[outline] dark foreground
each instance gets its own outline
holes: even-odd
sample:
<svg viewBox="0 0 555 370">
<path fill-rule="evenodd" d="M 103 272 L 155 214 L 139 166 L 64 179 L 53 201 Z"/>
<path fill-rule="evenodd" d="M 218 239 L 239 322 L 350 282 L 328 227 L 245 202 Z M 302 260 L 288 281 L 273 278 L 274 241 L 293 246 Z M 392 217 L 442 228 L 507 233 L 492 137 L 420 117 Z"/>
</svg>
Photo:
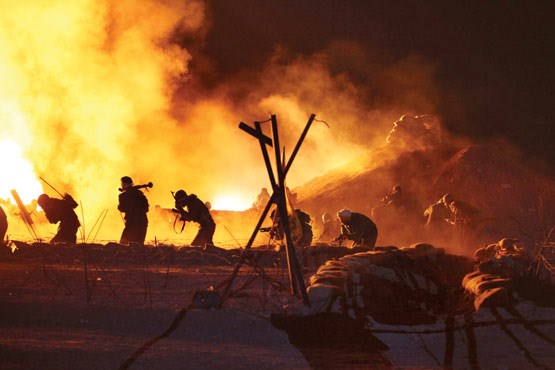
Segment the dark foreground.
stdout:
<svg viewBox="0 0 555 370">
<path fill-rule="evenodd" d="M 287 313 L 303 307 L 302 302 L 289 294 L 287 272 L 279 253 L 272 251 L 257 251 L 257 269 L 245 264 L 229 287 L 230 297 L 224 301 L 220 309 L 206 310 L 192 307 L 191 303 L 196 292 L 213 288 L 223 292 L 239 258 L 239 252 L 213 249 L 162 247 L 130 248 L 113 244 L 66 247 L 56 247 L 44 244 L 29 245 L 20 242 L 15 252 L 3 247 L 0 256 L 0 361 L 2 369 L 253 369 L 363 368 L 388 366 L 379 351 L 385 346 L 349 320 L 323 315 L 308 321 L 290 321 Z"/>
</svg>

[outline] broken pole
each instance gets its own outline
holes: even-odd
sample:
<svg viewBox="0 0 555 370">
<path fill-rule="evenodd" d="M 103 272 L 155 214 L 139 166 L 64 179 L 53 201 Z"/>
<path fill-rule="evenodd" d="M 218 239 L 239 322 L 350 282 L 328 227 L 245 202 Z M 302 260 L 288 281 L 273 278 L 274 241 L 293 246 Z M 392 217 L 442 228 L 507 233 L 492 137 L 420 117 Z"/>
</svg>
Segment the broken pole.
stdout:
<svg viewBox="0 0 555 370">
<path fill-rule="evenodd" d="M 286 175 L 291 167 L 292 163 L 296 156 L 300 147 L 306 136 L 311 125 L 315 118 L 315 114 L 311 114 L 311 115 L 294 149 L 285 168 L 284 173 Z"/>
<path fill-rule="evenodd" d="M 37 235 L 35 229 L 34 231 L 33 221 L 27 209 L 21 200 L 16 190 L 12 188 L 11 192 L 12 196 L 14 199 L 20 211 L 20 215 L 24 223 L 27 227 L 31 235 L 35 240 L 36 242 L 40 241 Z"/>
</svg>

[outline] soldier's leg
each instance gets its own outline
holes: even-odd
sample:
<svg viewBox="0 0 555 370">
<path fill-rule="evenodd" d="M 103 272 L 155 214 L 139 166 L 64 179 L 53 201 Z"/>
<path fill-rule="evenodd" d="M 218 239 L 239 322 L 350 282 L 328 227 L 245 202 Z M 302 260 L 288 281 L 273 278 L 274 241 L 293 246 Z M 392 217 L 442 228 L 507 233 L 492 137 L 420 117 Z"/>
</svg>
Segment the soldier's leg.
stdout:
<svg viewBox="0 0 555 370">
<path fill-rule="evenodd" d="M 144 243 L 146 236 L 148 225 L 149 224 L 144 224 L 146 225 L 139 225 L 141 226 L 137 227 L 137 230 L 135 238 L 135 242 L 139 244 L 144 245 Z"/>
<path fill-rule="evenodd" d="M 71 243 L 76 244 L 76 236 L 79 225 L 60 223 L 57 233 L 51 241 L 51 243 Z"/>
<path fill-rule="evenodd" d="M 212 240 L 214 232 L 215 232 L 215 224 L 211 223 L 207 224 L 201 224 L 198 232 L 196 236 L 192 242 L 191 245 L 203 246 L 207 244 L 209 245 L 213 245 L 213 240 Z"/>
</svg>

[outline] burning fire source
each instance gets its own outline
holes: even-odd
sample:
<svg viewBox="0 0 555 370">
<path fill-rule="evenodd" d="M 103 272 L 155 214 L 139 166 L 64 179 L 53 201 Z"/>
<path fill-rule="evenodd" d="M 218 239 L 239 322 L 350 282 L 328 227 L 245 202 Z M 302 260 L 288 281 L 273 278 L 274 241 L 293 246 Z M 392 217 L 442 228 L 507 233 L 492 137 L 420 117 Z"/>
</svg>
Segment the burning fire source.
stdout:
<svg viewBox="0 0 555 370">
<path fill-rule="evenodd" d="M 283 68 L 269 68 L 265 73 L 266 86 L 273 86 L 280 80 L 279 88 L 252 89 L 257 92 L 247 101 L 235 102 L 217 92 L 193 91 L 198 85 L 190 67 L 193 56 L 179 41 L 185 39 L 199 39 L 200 45 L 208 30 L 206 2 L 202 0 L 139 1 L 87 0 L 69 3 L 59 0 L 22 2 L 5 3 L 0 18 L 0 131 L 1 170 L 0 198 L 10 199 L 10 191 L 15 188 L 26 205 L 44 192 L 57 196 L 52 189 L 36 180 L 40 175 L 62 192 L 71 194 L 79 204 L 77 212 L 85 231 L 108 209 L 106 220 L 98 236 L 98 240 L 117 240 L 124 225 L 116 208 L 119 180 L 123 176 L 131 176 L 137 184 L 152 181 L 157 185 L 147 196 L 152 210 L 172 208 L 171 192 L 182 188 L 211 204 L 214 210 L 243 210 L 250 208 L 261 187 L 268 187 L 257 146 L 245 145 L 246 140 L 236 125 L 239 117 L 252 117 L 260 112 L 279 112 L 287 126 L 282 144 L 290 151 L 288 138 L 296 139 L 295 122 L 304 122 L 306 111 L 324 109 L 331 122 L 341 120 L 342 130 L 349 126 L 360 129 L 355 123 L 368 120 L 368 111 L 358 108 L 355 89 L 345 87 L 343 78 L 335 78 L 317 57 L 312 61 L 301 60 Z M 339 145 L 341 137 L 328 128 L 313 131 L 325 145 L 307 144 L 289 177 L 292 187 L 357 157 L 368 143 L 365 139 L 358 145 Z M 154 214 L 150 213 L 147 241 L 176 235 L 162 215 L 158 229 Z M 233 239 L 222 226 L 216 230 L 215 239 Z M 309 71 L 304 84 L 299 84 L 298 72 Z M 242 232 L 228 224 L 227 228 L 239 239 Z M 299 90 L 298 96 L 317 97 L 305 102 L 294 93 L 283 93 Z M 326 100 L 320 91 L 327 91 L 334 104 Z M 248 222 L 246 233 L 253 227 Z"/>
<path fill-rule="evenodd" d="M 13 203 L 14 199 L 11 199 L 11 190 L 16 190 L 24 203 L 29 204 L 42 192 L 42 187 L 40 183 L 37 179 L 34 173 L 32 164 L 28 160 L 23 157 L 23 152 L 19 145 L 13 141 L 7 140 L 0 140 L 0 158 L 2 158 L 0 165 L 0 198 L 5 201 L 9 200 Z"/>
</svg>

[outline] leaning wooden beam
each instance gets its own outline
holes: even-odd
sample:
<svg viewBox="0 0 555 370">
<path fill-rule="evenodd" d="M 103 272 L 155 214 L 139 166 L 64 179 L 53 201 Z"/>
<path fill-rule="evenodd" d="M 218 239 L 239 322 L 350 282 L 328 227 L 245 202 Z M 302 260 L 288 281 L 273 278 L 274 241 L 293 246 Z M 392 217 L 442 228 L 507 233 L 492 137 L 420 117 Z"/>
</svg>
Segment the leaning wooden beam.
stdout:
<svg viewBox="0 0 555 370">
<path fill-rule="evenodd" d="M 239 124 L 239 128 L 256 138 L 260 139 L 266 144 L 272 147 L 272 141 L 269 137 L 262 134 L 262 137 L 260 137 L 261 133 L 246 124 L 242 122 Z"/>
<path fill-rule="evenodd" d="M 281 160 L 281 155 L 279 141 L 279 136 L 276 115 L 271 115 L 273 140 L 263 134 L 260 122 L 254 121 L 254 129 L 241 121 L 239 128 L 258 139 L 263 157 L 273 191 L 272 195 L 265 208 L 245 248 L 246 250 L 250 249 L 259 230 L 272 204 L 276 204 L 280 215 L 282 225 L 286 239 L 286 250 L 289 276 L 291 284 L 291 291 L 294 296 L 297 292 L 297 284 L 300 289 L 305 305 L 310 306 L 309 298 L 307 294 L 303 276 L 297 259 L 289 225 L 286 201 L 286 194 L 285 179 L 288 168 L 289 169 L 302 143 L 315 116 L 313 113 L 310 118 L 303 132 L 287 165 L 287 171 L 285 165 L 285 159 Z M 232 284 L 244 262 L 242 258 L 236 266 L 223 292 L 223 300 L 229 294 Z M 273 146 L 275 150 L 275 161 L 277 169 L 277 182 L 266 145 Z"/>
<path fill-rule="evenodd" d="M 275 193 L 278 187 L 272 167 L 268 152 L 263 137 L 260 122 L 254 122 L 256 128 L 257 136 L 259 140 L 260 146 L 265 164 L 268 174 L 272 188 Z M 277 149 L 279 147 L 276 145 Z M 276 138 L 273 139 L 276 140 Z"/>
<path fill-rule="evenodd" d="M 315 114 L 311 114 L 311 115 L 294 149 L 285 168 L 284 173 L 286 175 L 291 167 L 292 163 L 296 156 L 301 145 L 305 138 L 312 123 L 315 118 Z"/>
<path fill-rule="evenodd" d="M 40 241 L 35 230 L 33 225 L 33 221 L 27 209 L 21 200 L 16 190 L 14 188 L 11 193 L 20 211 L 20 215 L 29 232 L 33 238 L 36 242 Z"/>
<path fill-rule="evenodd" d="M 281 223 L 286 239 L 286 249 L 292 295 L 296 295 L 297 291 L 297 284 L 303 298 L 304 303 L 308 306 L 310 305 L 304 282 L 304 279 L 296 255 L 293 239 L 292 240 L 289 224 L 289 219 L 287 211 L 285 184 L 285 174 L 281 158 L 277 120 L 275 115 L 272 115 L 271 119 L 272 123 L 272 128 L 276 160 L 276 164 L 279 182 L 278 187 L 280 191 L 278 194 L 278 200 L 277 204 L 281 219 Z"/>
<path fill-rule="evenodd" d="M 275 160 L 278 176 L 278 186 L 274 191 L 276 194 L 277 200 L 276 202 L 280 216 L 280 223 L 283 229 L 286 240 L 286 260 L 287 260 L 290 285 L 292 295 L 296 295 L 297 291 L 296 279 L 297 279 L 295 266 L 293 262 L 295 254 L 294 251 L 294 246 L 290 237 L 289 221 L 286 207 L 284 185 L 284 177 L 282 168 L 278 129 L 276 115 L 271 115 L 272 129 L 272 133 L 274 141 Z"/>
</svg>

